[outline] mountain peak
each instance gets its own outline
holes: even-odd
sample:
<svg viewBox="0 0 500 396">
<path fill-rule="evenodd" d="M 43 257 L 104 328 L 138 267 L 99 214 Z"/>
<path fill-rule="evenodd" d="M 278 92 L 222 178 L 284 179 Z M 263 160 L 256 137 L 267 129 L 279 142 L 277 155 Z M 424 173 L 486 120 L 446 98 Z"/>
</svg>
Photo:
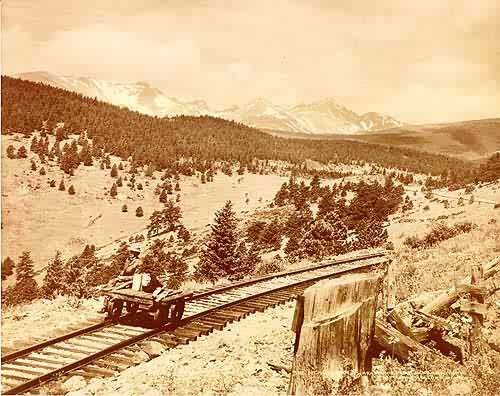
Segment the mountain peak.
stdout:
<svg viewBox="0 0 500 396">
<path fill-rule="evenodd" d="M 188 102 L 166 95 L 158 88 L 146 81 L 139 81 L 132 83 L 99 80 L 86 77 L 57 76 L 45 71 L 35 71 L 17 75 L 16 77 L 46 84 L 76 92 L 89 97 L 95 97 L 101 100 L 147 114 L 157 116 L 194 115 L 210 115 L 243 123 L 253 127 L 285 131 L 306 134 L 349 134 L 362 133 L 401 126 L 400 122 L 389 116 L 373 112 L 368 112 L 360 115 L 341 105 L 332 96 L 308 103 L 304 103 L 291 107 L 280 106 L 263 97 L 258 97 L 242 106 L 235 106 L 219 111 L 211 110 L 204 100 L 197 100 Z"/>
</svg>

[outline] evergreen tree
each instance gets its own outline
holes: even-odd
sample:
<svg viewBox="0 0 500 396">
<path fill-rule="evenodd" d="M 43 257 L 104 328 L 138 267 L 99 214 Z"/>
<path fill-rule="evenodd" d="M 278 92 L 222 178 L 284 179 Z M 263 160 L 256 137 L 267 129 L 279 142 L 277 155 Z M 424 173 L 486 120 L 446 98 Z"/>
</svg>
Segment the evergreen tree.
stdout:
<svg viewBox="0 0 500 396">
<path fill-rule="evenodd" d="M 92 166 L 93 164 L 92 155 L 92 151 L 88 144 L 85 140 L 82 150 L 80 154 L 80 158 L 84 165 L 85 166 Z"/>
<path fill-rule="evenodd" d="M 11 159 L 15 159 L 16 158 L 15 149 L 13 145 L 9 145 L 6 150 L 7 158 Z"/>
<path fill-rule="evenodd" d="M 122 162 L 120 162 L 118 168 L 118 170 L 123 171 L 124 169 Z"/>
<path fill-rule="evenodd" d="M 40 169 L 39 174 L 43 176 L 46 175 L 46 172 L 44 167 L 43 167 L 41 168 Z"/>
<path fill-rule="evenodd" d="M 179 183 L 177 182 L 175 185 L 174 189 L 176 190 L 174 191 L 181 191 Z"/>
<path fill-rule="evenodd" d="M 16 302 L 20 303 L 32 301 L 38 297 L 39 293 L 38 286 L 34 278 L 34 272 L 33 261 L 30 256 L 30 252 L 24 251 L 20 257 L 16 269 L 16 282 L 14 286 L 14 290 Z"/>
<path fill-rule="evenodd" d="M 38 141 L 36 137 L 37 136 L 33 136 L 30 147 L 30 151 L 34 153 L 36 153 L 38 150 Z"/>
<path fill-rule="evenodd" d="M 155 239 L 150 249 L 147 253 L 142 260 L 139 270 L 138 272 L 149 273 L 157 277 L 164 274 L 166 269 L 167 257 L 165 250 L 166 245 L 164 240 L 160 239 Z"/>
<path fill-rule="evenodd" d="M 59 191 L 65 191 L 65 188 L 64 179 L 61 179 L 59 186 Z"/>
<path fill-rule="evenodd" d="M 317 259 L 321 259 L 327 256 L 333 256 L 347 252 L 347 228 L 338 214 L 334 212 L 330 212 L 329 214 L 315 221 L 312 225 L 309 231 L 307 231 L 300 242 L 298 250 L 298 257 L 312 257 Z"/>
<path fill-rule="evenodd" d="M 110 177 L 116 178 L 118 175 L 118 170 L 116 164 L 113 164 L 110 175 L 112 176 Z"/>
<path fill-rule="evenodd" d="M 168 201 L 168 197 L 167 193 L 165 189 L 163 189 L 160 194 L 159 199 L 160 202 L 163 203 L 167 203 Z"/>
<path fill-rule="evenodd" d="M 31 169 L 32 171 L 36 171 L 37 169 L 36 163 L 35 163 L 33 159 L 31 162 Z"/>
<path fill-rule="evenodd" d="M 237 222 L 231 201 L 228 201 L 220 211 L 216 212 L 215 221 L 211 228 L 211 234 L 195 271 L 195 277 L 200 280 L 205 280 L 214 281 L 224 276 L 235 274 L 235 268 L 239 262 L 239 258 L 237 252 Z"/>
<path fill-rule="evenodd" d="M 123 204 L 121 210 L 123 212 L 128 212 L 128 208 L 126 204 Z"/>
<path fill-rule="evenodd" d="M 184 257 L 169 252 L 166 256 L 166 271 L 168 275 L 167 287 L 173 289 L 179 289 L 183 282 L 187 279 L 188 271 L 188 266 L 184 258 Z"/>
<path fill-rule="evenodd" d="M 142 207 L 139 206 L 136 210 L 136 217 L 143 217 L 144 214 L 143 211 Z"/>
<path fill-rule="evenodd" d="M 6 279 L 13 274 L 13 271 L 15 267 L 15 263 L 14 262 L 10 257 L 6 257 L 3 261 L 1 267 L 1 279 L 4 280 Z"/>
<path fill-rule="evenodd" d="M 113 183 L 113 184 L 110 190 L 110 195 L 113 199 L 114 198 L 117 196 L 117 187 L 116 183 Z"/>
<path fill-rule="evenodd" d="M 64 281 L 65 277 L 63 260 L 62 262 L 61 257 L 61 253 L 57 251 L 54 259 L 50 261 L 43 281 L 42 290 L 42 295 L 47 298 L 50 298 L 57 294 L 62 292 L 64 288 Z"/>
<path fill-rule="evenodd" d="M 176 202 L 180 202 L 181 199 L 180 194 L 177 194 L 176 197 Z"/>
<path fill-rule="evenodd" d="M 50 186 L 50 187 L 54 188 L 56 185 L 56 181 L 52 179 L 49 184 Z"/>
<path fill-rule="evenodd" d="M 74 186 L 72 185 L 71 184 L 68 190 L 69 195 L 75 195 L 76 192 Z"/>
<path fill-rule="evenodd" d="M 117 184 L 117 187 L 121 187 L 123 186 L 123 182 L 121 177 L 122 176 L 118 177 L 116 184 Z"/>
<path fill-rule="evenodd" d="M 17 158 L 27 158 L 27 151 L 25 147 L 24 146 L 20 146 L 17 152 Z"/>
</svg>

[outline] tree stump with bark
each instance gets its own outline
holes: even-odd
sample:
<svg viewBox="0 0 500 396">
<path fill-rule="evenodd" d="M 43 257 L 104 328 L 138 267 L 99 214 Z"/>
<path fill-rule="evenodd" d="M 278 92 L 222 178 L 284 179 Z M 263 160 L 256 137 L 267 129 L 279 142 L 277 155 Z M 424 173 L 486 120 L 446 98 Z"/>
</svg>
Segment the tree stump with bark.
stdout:
<svg viewBox="0 0 500 396">
<path fill-rule="evenodd" d="M 292 395 L 341 394 L 371 369 L 371 361 L 370 348 L 374 333 L 377 301 L 382 279 L 378 274 L 354 274 L 335 279 L 322 281 L 306 290 L 302 299 L 298 300 L 293 326 L 296 336 L 295 354 L 288 393 Z"/>
</svg>

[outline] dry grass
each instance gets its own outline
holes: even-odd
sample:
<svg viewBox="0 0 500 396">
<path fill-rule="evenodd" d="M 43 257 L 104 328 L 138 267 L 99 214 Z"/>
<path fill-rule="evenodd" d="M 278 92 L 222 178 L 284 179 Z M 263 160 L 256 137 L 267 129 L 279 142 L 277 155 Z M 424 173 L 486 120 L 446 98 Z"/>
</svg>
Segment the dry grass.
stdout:
<svg viewBox="0 0 500 396">
<path fill-rule="evenodd" d="M 443 242 L 431 249 L 416 249 L 402 248 L 396 251 L 394 257 L 396 276 L 398 280 L 397 289 L 397 296 L 400 301 L 422 292 L 433 291 L 453 286 L 455 281 L 458 281 L 468 275 L 472 265 L 484 263 L 500 254 L 500 225 L 497 223 L 484 225 L 473 230 L 469 233 L 459 235 Z"/>
</svg>

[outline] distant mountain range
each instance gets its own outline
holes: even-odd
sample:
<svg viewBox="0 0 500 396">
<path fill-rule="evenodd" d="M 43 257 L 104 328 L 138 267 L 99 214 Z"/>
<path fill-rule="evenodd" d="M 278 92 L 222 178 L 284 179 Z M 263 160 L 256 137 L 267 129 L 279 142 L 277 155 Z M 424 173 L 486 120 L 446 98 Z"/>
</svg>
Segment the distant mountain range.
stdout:
<svg viewBox="0 0 500 396">
<path fill-rule="evenodd" d="M 166 95 L 158 89 L 145 82 L 125 83 L 94 79 L 83 77 L 58 76 L 45 72 L 32 72 L 15 75 L 15 77 L 36 82 L 41 82 L 46 84 L 78 93 L 146 114 L 160 117 L 182 115 L 209 115 L 239 122 L 256 128 L 304 134 L 358 134 L 400 127 L 405 125 L 391 117 L 374 112 L 359 114 L 338 104 L 332 99 L 328 99 L 306 104 L 302 104 L 288 108 L 276 105 L 265 99 L 259 98 L 242 106 L 234 106 L 225 110 L 215 110 L 210 108 L 205 101 L 185 102 Z"/>
</svg>

